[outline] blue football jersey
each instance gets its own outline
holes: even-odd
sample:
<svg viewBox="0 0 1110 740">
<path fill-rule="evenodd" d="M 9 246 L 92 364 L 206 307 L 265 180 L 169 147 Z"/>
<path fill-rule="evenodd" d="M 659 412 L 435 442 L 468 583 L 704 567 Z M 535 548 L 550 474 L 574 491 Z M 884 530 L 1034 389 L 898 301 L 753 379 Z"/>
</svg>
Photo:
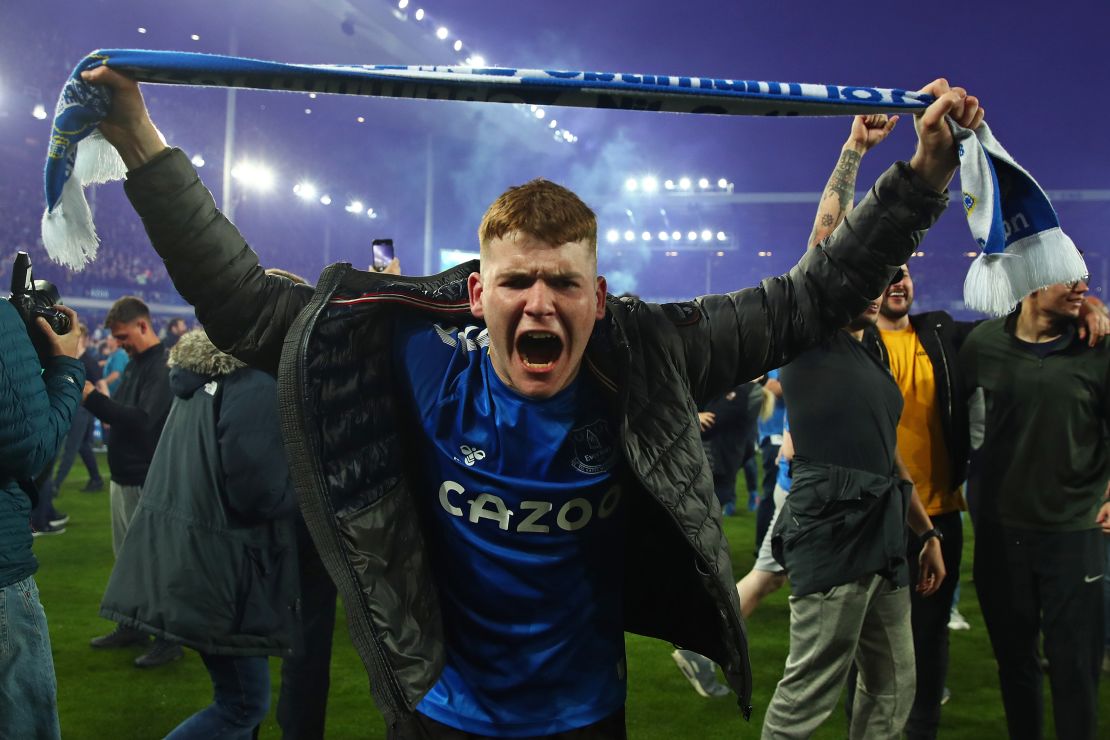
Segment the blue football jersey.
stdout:
<svg viewBox="0 0 1110 740">
<path fill-rule="evenodd" d="M 616 466 L 621 457 L 604 395 L 585 371 L 565 390 L 546 400 L 527 399 L 503 384 L 492 367 L 484 325 L 451 326 L 413 317 L 399 323 L 394 342 L 397 373 L 410 392 L 414 412 L 419 416 L 420 503 L 441 602 L 446 635 L 446 665 L 441 678 L 416 709 L 432 719 L 467 732 L 504 737 L 547 735 L 589 725 L 621 709 L 626 699 L 623 620 L 624 517 Z"/>
</svg>

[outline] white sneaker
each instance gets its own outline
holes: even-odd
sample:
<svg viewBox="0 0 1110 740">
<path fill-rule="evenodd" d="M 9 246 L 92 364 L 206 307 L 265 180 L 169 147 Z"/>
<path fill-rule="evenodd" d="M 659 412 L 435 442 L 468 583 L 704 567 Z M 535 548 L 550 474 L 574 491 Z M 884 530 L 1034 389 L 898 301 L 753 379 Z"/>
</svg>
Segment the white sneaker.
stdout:
<svg viewBox="0 0 1110 740">
<path fill-rule="evenodd" d="M 680 670 L 700 696 L 708 698 L 724 696 L 730 694 L 730 689 L 717 680 L 715 666 L 711 660 L 692 651 L 676 649 L 672 653 L 672 657 Z"/>
<path fill-rule="evenodd" d="M 950 612 L 950 618 L 948 624 L 948 629 L 955 631 L 959 631 L 970 630 L 971 627 L 969 623 L 966 619 L 957 609 L 953 608 Z"/>
</svg>

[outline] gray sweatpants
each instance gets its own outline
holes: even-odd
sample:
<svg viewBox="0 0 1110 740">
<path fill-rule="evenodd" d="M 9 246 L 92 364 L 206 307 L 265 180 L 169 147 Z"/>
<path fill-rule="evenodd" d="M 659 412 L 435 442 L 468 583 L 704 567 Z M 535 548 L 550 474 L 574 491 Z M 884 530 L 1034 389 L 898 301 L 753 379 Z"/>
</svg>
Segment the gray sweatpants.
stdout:
<svg viewBox="0 0 1110 740">
<path fill-rule="evenodd" d="M 137 508 L 141 495 L 141 486 L 132 486 L 120 485 L 113 481 L 110 484 L 110 500 L 113 554 L 117 557 L 131 520 Z"/>
<path fill-rule="evenodd" d="M 762 739 L 810 738 L 835 707 L 852 661 L 857 663 L 859 674 L 849 736 L 852 740 L 900 738 L 915 696 L 915 671 L 908 588 L 894 588 L 885 578 L 875 575 L 835 587 L 831 591 L 791 598 L 790 649 L 782 679 L 778 684 L 766 714 L 762 732 Z"/>
</svg>

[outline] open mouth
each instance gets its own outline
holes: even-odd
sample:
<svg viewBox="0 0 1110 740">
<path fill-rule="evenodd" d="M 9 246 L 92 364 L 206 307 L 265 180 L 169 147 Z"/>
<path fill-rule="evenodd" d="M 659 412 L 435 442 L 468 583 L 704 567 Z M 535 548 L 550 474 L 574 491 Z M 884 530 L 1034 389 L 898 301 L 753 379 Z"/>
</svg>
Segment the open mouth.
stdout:
<svg viewBox="0 0 1110 740">
<path fill-rule="evenodd" d="M 550 332 L 536 331 L 530 331 L 523 334 L 517 339 L 517 352 L 526 368 L 533 371 L 541 371 L 549 369 L 556 363 L 562 353 L 563 343 L 561 339 Z"/>
<path fill-rule="evenodd" d="M 900 290 L 892 290 L 887 293 L 887 299 L 897 299 L 901 300 L 905 299 L 905 292 Z"/>
</svg>

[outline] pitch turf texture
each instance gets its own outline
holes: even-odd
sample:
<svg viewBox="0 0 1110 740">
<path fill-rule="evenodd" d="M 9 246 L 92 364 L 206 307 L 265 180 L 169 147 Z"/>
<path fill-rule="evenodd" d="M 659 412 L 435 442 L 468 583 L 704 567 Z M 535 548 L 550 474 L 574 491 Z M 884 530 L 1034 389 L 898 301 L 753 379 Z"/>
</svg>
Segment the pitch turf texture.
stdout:
<svg viewBox="0 0 1110 740">
<path fill-rule="evenodd" d="M 89 638 L 107 632 L 114 625 L 98 617 L 98 605 L 113 563 L 107 491 L 93 494 L 79 492 L 87 477 L 77 464 L 55 505 L 71 517 L 65 534 L 37 539 L 34 547 L 41 564 L 37 577 L 48 618 L 56 668 L 62 734 L 67 740 L 110 738 L 114 740 L 159 738 L 211 700 L 210 681 L 197 654 L 186 649 L 185 659 L 157 669 L 139 670 L 132 662 L 141 649 L 97 651 L 88 647 Z M 627 636 L 629 683 L 627 711 L 629 735 L 636 740 L 683 738 L 706 740 L 758 737 L 764 712 L 781 673 L 788 646 L 788 592 L 784 590 L 767 599 L 748 624 L 754 684 L 754 713 L 749 723 L 743 722 L 733 697 L 706 699 L 697 696 L 670 659 L 671 645 L 635 636 Z M 941 738 L 1005 738 L 996 670 L 970 576 L 973 535 L 967 532 L 960 607 L 973 629 L 951 634 L 950 702 L 943 709 Z M 337 623 L 327 724 L 328 738 L 383 738 L 385 726 L 370 700 L 366 675 L 347 637 L 342 608 Z M 732 548 L 734 573 L 745 574 L 753 562 L 754 514 L 745 512 L 726 519 L 725 529 Z M 274 714 L 280 677 L 280 661 L 271 659 L 273 701 L 261 737 L 280 737 Z M 847 734 L 842 708 L 836 709 L 817 734 L 818 738 L 844 738 Z M 1110 737 L 1110 680 L 1101 684 L 1101 737 Z M 738 501 L 747 501 L 741 478 Z M 1050 716 L 1046 735 L 1053 737 Z"/>
</svg>

